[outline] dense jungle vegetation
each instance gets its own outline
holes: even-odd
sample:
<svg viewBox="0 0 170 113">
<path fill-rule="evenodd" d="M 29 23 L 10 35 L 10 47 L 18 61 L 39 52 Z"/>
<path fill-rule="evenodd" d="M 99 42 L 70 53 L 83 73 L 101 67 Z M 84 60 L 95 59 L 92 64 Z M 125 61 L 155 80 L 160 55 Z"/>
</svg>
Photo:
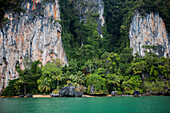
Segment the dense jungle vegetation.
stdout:
<svg viewBox="0 0 170 113">
<path fill-rule="evenodd" d="M 14 80 L 10 80 L 9 84 L 3 93 L 3 95 L 8 95 L 8 96 L 31 93 L 34 94 L 40 94 L 38 93 L 48 94 L 52 92 L 57 93 L 61 87 L 71 83 L 76 87 L 76 90 L 79 90 L 85 93 L 90 94 L 90 88 L 93 84 L 95 87 L 95 94 L 108 94 L 112 91 L 118 91 L 118 94 L 132 94 L 134 90 L 139 90 L 143 93 L 157 94 L 162 93 L 170 93 L 170 58 L 165 58 L 159 56 L 153 53 L 157 48 L 154 46 L 143 46 L 150 51 L 145 53 L 144 57 L 139 56 L 138 53 L 132 56 L 132 48 L 129 48 L 129 29 L 131 21 L 133 16 L 136 12 L 140 12 L 144 17 L 146 13 L 153 12 L 158 12 L 165 22 L 168 33 L 170 33 L 170 13 L 170 4 L 169 0 L 104 0 L 105 10 L 104 16 L 105 16 L 106 23 L 104 27 L 102 27 L 103 34 L 103 38 L 100 37 L 97 32 L 97 23 L 93 15 L 85 22 L 79 20 L 78 11 L 74 7 L 75 3 L 71 0 L 59 0 L 61 16 L 62 34 L 62 38 L 69 65 L 63 67 L 61 62 L 57 59 L 54 59 L 51 63 L 47 63 L 46 65 L 42 66 L 40 61 L 30 61 L 29 58 L 25 58 L 25 70 L 21 70 L 21 68 L 16 64 L 16 69 L 19 74 L 19 78 Z"/>
<path fill-rule="evenodd" d="M 96 57 L 88 60 L 82 65 L 79 61 L 75 59 L 71 59 L 69 62 L 69 66 L 62 67 L 60 61 L 57 59 L 50 63 L 48 63 L 44 66 L 38 66 L 42 63 L 38 61 L 30 62 L 26 62 L 25 70 L 21 70 L 19 66 L 16 65 L 16 68 L 19 74 L 19 78 L 14 80 L 10 80 L 9 84 L 5 90 L 2 94 L 10 96 L 12 95 L 16 95 L 29 93 L 36 94 L 42 93 L 43 94 L 48 94 L 52 92 L 57 93 L 61 87 L 71 83 L 76 86 L 76 90 L 79 90 L 85 93 L 90 94 L 90 88 L 93 84 L 95 87 L 95 94 L 107 94 L 112 92 L 110 91 L 118 91 L 118 94 L 132 94 L 134 90 L 139 90 L 143 93 L 159 94 L 160 93 L 167 93 L 169 88 L 170 88 L 169 84 L 170 78 L 170 58 L 159 57 L 151 52 L 145 54 L 147 55 L 141 58 L 138 55 L 134 56 L 132 54 L 132 49 L 126 48 L 120 54 L 112 52 L 106 52 L 102 54 L 99 58 Z"/>
</svg>

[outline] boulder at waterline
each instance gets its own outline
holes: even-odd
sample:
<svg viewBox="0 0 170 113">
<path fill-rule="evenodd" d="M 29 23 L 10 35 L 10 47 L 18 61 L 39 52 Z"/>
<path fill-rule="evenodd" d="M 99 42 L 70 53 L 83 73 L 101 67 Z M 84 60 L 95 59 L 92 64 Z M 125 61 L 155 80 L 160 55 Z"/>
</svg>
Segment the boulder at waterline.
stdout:
<svg viewBox="0 0 170 113">
<path fill-rule="evenodd" d="M 59 95 L 61 97 L 76 97 L 74 96 L 78 97 L 82 97 L 83 93 L 82 95 L 82 92 L 77 91 L 76 93 L 75 91 L 75 87 L 72 86 L 71 83 L 66 87 L 62 87 L 60 90 Z"/>
<path fill-rule="evenodd" d="M 24 97 L 24 95 L 22 94 L 17 97 Z"/>
<path fill-rule="evenodd" d="M 76 91 L 75 93 L 75 97 L 82 97 L 83 95 L 83 93 L 79 91 Z"/>
<path fill-rule="evenodd" d="M 26 97 L 33 97 L 33 95 L 31 94 L 27 94 Z"/>
<path fill-rule="evenodd" d="M 111 96 L 116 96 L 117 95 L 117 91 L 112 91 L 111 94 Z"/>
<path fill-rule="evenodd" d="M 94 94 L 95 90 L 95 86 L 93 84 L 90 89 L 91 94 Z"/>
<path fill-rule="evenodd" d="M 53 97 L 59 97 L 59 94 L 55 94 L 51 93 L 50 96 Z"/>
<path fill-rule="evenodd" d="M 140 91 L 139 90 L 135 90 L 133 93 L 134 97 L 139 97 L 140 93 Z"/>
</svg>

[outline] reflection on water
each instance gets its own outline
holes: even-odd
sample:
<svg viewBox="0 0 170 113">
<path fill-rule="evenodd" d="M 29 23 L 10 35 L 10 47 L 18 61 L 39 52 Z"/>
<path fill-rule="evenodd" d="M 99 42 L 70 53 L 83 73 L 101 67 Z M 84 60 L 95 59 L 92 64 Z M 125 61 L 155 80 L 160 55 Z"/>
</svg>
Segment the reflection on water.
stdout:
<svg viewBox="0 0 170 113">
<path fill-rule="evenodd" d="M 161 97 L 155 96 L 151 97 L 141 97 L 137 98 L 131 97 L 103 97 L 83 98 L 0 98 L 0 113 L 51 113 L 112 113 L 121 113 L 119 112 L 128 113 L 170 113 L 170 108 L 169 110 L 170 102 L 170 97 L 168 96 L 163 96 Z"/>
</svg>

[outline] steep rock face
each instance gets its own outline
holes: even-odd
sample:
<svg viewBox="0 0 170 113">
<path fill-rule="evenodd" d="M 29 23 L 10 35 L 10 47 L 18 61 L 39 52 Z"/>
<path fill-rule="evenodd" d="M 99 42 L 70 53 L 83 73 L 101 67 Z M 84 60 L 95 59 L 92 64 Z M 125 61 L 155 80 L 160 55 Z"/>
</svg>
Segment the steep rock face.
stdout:
<svg viewBox="0 0 170 113">
<path fill-rule="evenodd" d="M 22 7 L 25 9 L 25 13 L 22 12 L 18 14 L 11 12 L 7 12 L 5 16 L 9 19 L 9 23 L 6 24 L 3 28 L 4 29 L 0 29 L 0 50 L 1 48 L 0 55 L 0 91 L 3 85 L 7 87 L 8 81 L 8 79 L 14 79 L 18 77 L 18 75 L 16 71 L 15 70 L 15 63 L 19 63 L 22 69 L 24 69 L 23 59 L 28 56 L 34 61 L 36 60 L 40 60 L 41 61 L 43 65 L 52 60 L 58 58 L 63 64 L 67 64 L 67 60 L 62 46 L 61 33 L 61 25 L 59 24 L 60 18 L 58 0 L 56 0 L 52 2 L 43 2 L 43 0 L 26 0 L 28 1 L 22 3 Z"/>
<path fill-rule="evenodd" d="M 96 18 L 96 20 L 98 25 L 97 30 L 98 30 L 98 34 L 102 37 L 101 26 L 104 26 L 105 22 L 103 14 L 104 14 L 104 4 L 103 0 L 76 0 L 78 1 L 74 1 L 75 7 L 79 12 L 79 15 L 80 21 L 86 21 L 89 17 L 94 16 L 92 17 Z"/>
<path fill-rule="evenodd" d="M 146 45 L 154 45 L 158 46 L 158 48 L 156 52 L 156 54 L 161 56 L 168 57 L 170 56 L 170 40 L 167 33 L 165 26 L 165 23 L 164 23 L 162 18 L 157 14 L 150 13 L 143 17 L 138 13 L 134 16 L 134 17 L 132 21 L 129 33 L 130 43 L 130 47 L 134 48 L 133 49 L 133 54 L 137 53 L 138 51 L 139 55 L 143 56 L 145 55 L 144 51 L 148 51 L 150 50 L 146 50 L 141 46 Z"/>
</svg>

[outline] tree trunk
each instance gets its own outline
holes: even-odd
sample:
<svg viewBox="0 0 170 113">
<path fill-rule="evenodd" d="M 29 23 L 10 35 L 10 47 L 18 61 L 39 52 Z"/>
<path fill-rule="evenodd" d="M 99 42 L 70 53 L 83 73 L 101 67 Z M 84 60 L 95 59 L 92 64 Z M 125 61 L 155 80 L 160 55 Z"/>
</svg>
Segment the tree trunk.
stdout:
<svg viewBox="0 0 170 113">
<path fill-rule="evenodd" d="M 142 85 L 144 85 L 145 79 L 145 75 L 142 71 Z"/>
<path fill-rule="evenodd" d="M 44 96 L 46 93 L 46 85 L 45 85 Z"/>
<path fill-rule="evenodd" d="M 91 65 L 89 65 L 90 69 L 90 75 L 91 73 Z"/>
<path fill-rule="evenodd" d="M 78 91 L 80 91 L 80 87 L 78 82 Z"/>
<path fill-rule="evenodd" d="M 57 80 L 57 89 L 59 89 L 59 80 Z"/>
<path fill-rule="evenodd" d="M 26 84 L 24 84 L 24 95 L 26 95 Z"/>
</svg>

